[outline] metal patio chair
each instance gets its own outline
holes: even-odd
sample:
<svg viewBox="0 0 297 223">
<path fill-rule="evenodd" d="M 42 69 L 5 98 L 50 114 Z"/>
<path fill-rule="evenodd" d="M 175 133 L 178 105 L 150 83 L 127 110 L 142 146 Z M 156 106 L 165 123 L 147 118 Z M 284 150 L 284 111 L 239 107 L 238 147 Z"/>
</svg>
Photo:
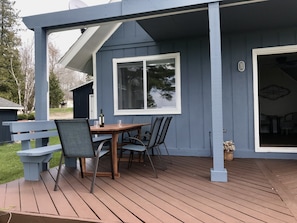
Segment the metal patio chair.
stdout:
<svg viewBox="0 0 297 223">
<path fill-rule="evenodd" d="M 164 118 L 162 117 L 156 117 L 155 120 L 151 129 L 151 135 L 149 140 L 146 144 L 140 139 L 136 137 L 129 137 L 130 141 L 130 142 L 122 146 L 122 150 L 126 150 L 131 152 L 130 153 L 128 167 L 130 167 L 132 163 L 133 159 L 133 153 L 136 152 L 145 153 L 144 155 L 146 154 L 148 158 L 155 175 L 156 179 L 158 177 L 157 174 L 154 164 L 149 153 L 154 147 L 155 149 L 159 150 L 157 146 L 158 138 L 161 125 L 162 122 Z M 160 152 L 158 151 L 158 156 L 160 160 Z"/>
<path fill-rule="evenodd" d="M 152 127 L 153 121 L 153 117 L 151 116 L 134 116 L 132 121 L 133 125 L 135 123 L 148 123 L 151 125 L 142 126 L 140 136 L 138 136 L 138 132 L 134 130 L 135 131 L 128 131 L 123 133 L 122 136 L 122 140 L 125 144 L 125 142 L 129 141 L 129 137 L 138 137 L 142 140 L 148 140 L 150 135 L 150 132 Z"/>
<path fill-rule="evenodd" d="M 132 121 L 133 125 L 135 123 L 148 123 L 151 125 L 142 126 L 141 129 L 140 135 L 137 134 L 139 133 L 135 130 L 123 132 L 121 135 L 121 142 L 119 147 L 121 147 L 126 144 L 130 142 L 130 137 L 136 137 L 142 140 L 147 142 L 150 136 L 150 132 L 152 127 L 153 121 L 153 117 L 151 116 L 134 116 Z M 122 155 L 123 150 L 120 150 L 120 157 L 122 157 L 123 153 Z"/>
<path fill-rule="evenodd" d="M 99 158 L 107 154 L 110 150 L 102 150 L 103 146 L 108 143 L 110 143 L 110 140 L 103 140 L 96 149 L 93 145 L 92 135 L 91 135 L 89 123 L 87 119 L 72 119 L 70 120 L 55 120 L 62 147 L 62 151 L 60 160 L 59 167 L 54 189 L 56 191 L 58 186 L 61 169 L 62 162 L 63 158 L 79 158 L 82 177 L 83 177 L 82 166 L 82 158 L 96 158 L 96 160 L 93 172 L 93 178 L 90 190 L 92 194 L 96 178 L 96 174 L 98 169 L 99 162 Z"/>
<path fill-rule="evenodd" d="M 168 117 L 166 117 L 166 118 L 160 132 L 160 134 L 157 144 L 157 145 L 160 149 L 160 145 L 164 145 L 167 155 L 169 156 L 169 154 L 168 149 L 166 145 L 165 140 L 169 126 L 172 119 L 172 116 Z M 172 162 L 171 159 L 170 162 Z"/>
</svg>

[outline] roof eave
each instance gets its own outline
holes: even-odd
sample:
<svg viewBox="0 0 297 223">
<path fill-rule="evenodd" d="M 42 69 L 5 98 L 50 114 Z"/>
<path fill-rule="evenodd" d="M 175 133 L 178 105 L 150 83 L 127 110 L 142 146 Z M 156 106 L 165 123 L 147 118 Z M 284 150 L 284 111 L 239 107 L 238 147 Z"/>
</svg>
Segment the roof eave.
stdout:
<svg viewBox="0 0 297 223">
<path fill-rule="evenodd" d="M 118 28 L 122 23 L 120 22 L 113 23 L 105 24 L 99 26 L 89 27 L 84 32 L 80 37 L 72 46 L 66 53 L 59 62 L 63 66 L 70 69 L 82 72 L 87 73 L 91 76 L 93 74 L 92 67 L 92 55 L 98 51 L 102 46 Z"/>
<path fill-rule="evenodd" d="M 75 9 L 71 10 L 24 17 L 23 21 L 28 28 L 32 30 L 36 28 L 42 28 L 51 31 L 64 30 L 76 28 L 78 27 L 93 26 L 93 24 L 105 23 L 118 21 L 119 22 L 130 20 L 142 19 L 145 17 L 156 17 L 171 13 L 177 13 L 201 7 L 204 4 L 214 2 L 219 2 L 222 0 L 182 0 L 184 1 L 176 0 L 164 0 L 160 2 L 159 0 L 142 1 L 136 0 L 124 0 L 121 2 L 117 2 L 95 6 Z"/>
</svg>

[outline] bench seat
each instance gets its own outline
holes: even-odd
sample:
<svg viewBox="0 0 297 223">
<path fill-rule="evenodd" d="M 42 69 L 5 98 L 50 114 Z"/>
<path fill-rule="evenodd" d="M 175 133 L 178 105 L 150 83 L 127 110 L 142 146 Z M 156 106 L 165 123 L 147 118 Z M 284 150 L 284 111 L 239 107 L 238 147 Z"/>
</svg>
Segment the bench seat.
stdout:
<svg viewBox="0 0 297 223">
<path fill-rule="evenodd" d="M 63 150 L 60 144 L 56 144 L 58 145 L 45 146 L 26 150 L 22 150 L 17 152 L 17 155 L 20 156 L 20 159 L 23 164 L 24 168 L 24 176 L 25 180 L 32 181 L 38 181 L 40 178 L 40 173 L 45 170 L 49 169 L 49 162 L 52 158 L 52 154 L 55 152 Z"/>
<path fill-rule="evenodd" d="M 62 148 L 60 143 L 56 145 L 47 146 L 31 149 L 18 151 L 17 154 L 20 156 L 43 156 L 54 152 L 61 151 Z"/>
<path fill-rule="evenodd" d="M 48 145 L 48 138 L 58 136 L 58 134 L 54 121 L 41 120 L 39 121 L 28 121 L 24 122 L 20 121 L 3 122 L 2 124 L 5 126 L 9 126 L 11 135 L 11 141 L 17 142 L 21 142 L 22 150 L 18 151 L 17 154 L 20 158 L 23 163 L 24 169 L 24 176 L 25 180 L 32 181 L 38 181 L 40 178 L 40 172 L 48 170 L 50 161 L 53 153 L 62 150 L 61 144 L 52 145 Z M 31 141 L 36 139 L 35 144 L 35 148 L 31 148 Z M 70 163 L 73 164 L 74 162 Z"/>
</svg>

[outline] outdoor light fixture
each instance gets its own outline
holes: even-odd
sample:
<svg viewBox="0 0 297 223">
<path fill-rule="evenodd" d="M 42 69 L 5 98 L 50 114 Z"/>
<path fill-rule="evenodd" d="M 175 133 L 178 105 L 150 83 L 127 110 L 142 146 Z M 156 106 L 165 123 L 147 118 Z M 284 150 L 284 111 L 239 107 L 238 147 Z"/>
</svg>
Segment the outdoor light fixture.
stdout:
<svg viewBox="0 0 297 223">
<path fill-rule="evenodd" d="M 237 65 L 238 67 L 238 71 L 240 72 L 244 72 L 245 70 L 245 62 L 243 61 L 239 61 Z"/>
</svg>

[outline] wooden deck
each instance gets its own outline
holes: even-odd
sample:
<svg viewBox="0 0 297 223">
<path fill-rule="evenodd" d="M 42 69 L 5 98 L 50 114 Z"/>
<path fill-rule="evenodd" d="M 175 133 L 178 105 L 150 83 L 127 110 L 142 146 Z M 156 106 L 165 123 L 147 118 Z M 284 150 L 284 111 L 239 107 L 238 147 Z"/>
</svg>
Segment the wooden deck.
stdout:
<svg viewBox="0 0 297 223">
<path fill-rule="evenodd" d="M 228 183 L 210 182 L 210 169 L 212 165 L 212 159 L 195 157 L 172 157 L 172 164 L 167 163 L 167 171 L 158 171 L 159 179 L 154 178 L 150 165 L 144 166 L 140 163 L 134 163 L 130 169 L 126 168 L 127 163 L 121 163 L 120 167 L 121 177 L 114 180 L 108 177 L 97 177 L 94 194 L 89 194 L 90 178 L 81 179 L 78 170 L 64 170 L 60 183 L 59 191 L 53 191 L 55 177 L 57 172 L 56 168 L 42 174 L 42 180 L 38 182 L 27 182 L 21 179 L 0 186 L 0 210 L 7 210 L 28 215 L 37 215 L 68 219 L 77 219 L 89 222 L 127 222 L 131 223 L 142 222 L 213 222 L 291 222 L 297 222 L 297 160 L 289 160 L 236 159 L 232 161 L 225 161 L 229 179 Z M 102 159 L 101 166 L 109 161 L 108 157 Z"/>
</svg>

